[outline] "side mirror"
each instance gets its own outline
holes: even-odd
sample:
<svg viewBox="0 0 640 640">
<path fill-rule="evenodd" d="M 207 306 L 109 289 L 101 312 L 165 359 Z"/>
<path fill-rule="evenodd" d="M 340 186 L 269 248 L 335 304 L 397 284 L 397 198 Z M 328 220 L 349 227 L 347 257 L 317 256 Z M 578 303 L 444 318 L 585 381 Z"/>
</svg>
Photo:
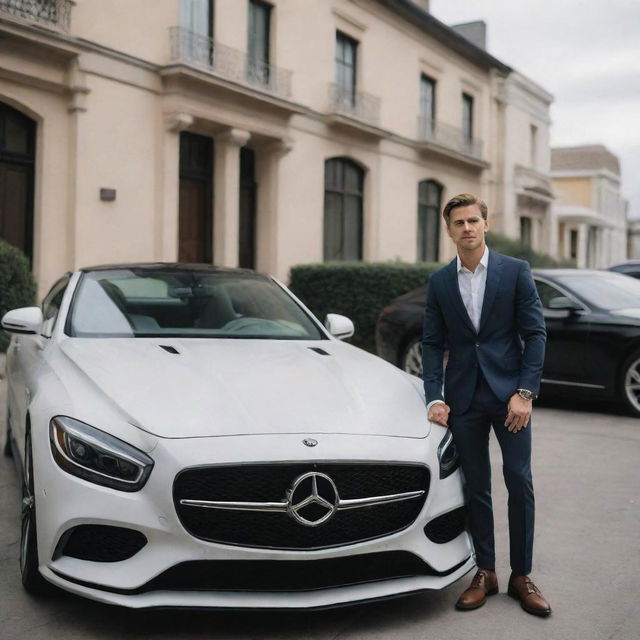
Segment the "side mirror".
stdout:
<svg viewBox="0 0 640 640">
<path fill-rule="evenodd" d="M 22 334 L 36 334 L 40 331 L 43 321 L 42 310 L 38 307 L 25 307 L 12 310 L 6 313 L 2 318 L 1 325 L 4 330 L 11 333 Z"/>
<path fill-rule="evenodd" d="M 354 333 L 354 326 L 352 321 L 348 318 L 342 315 L 329 313 L 326 317 L 325 322 L 325 326 L 331 335 L 341 340 L 351 337 Z"/>
<path fill-rule="evenodd" d="M 568 297 L 564 296 L 559 296 L 550 300 L 548 304 L 548 308 L 556 310 L 560 310 L 575 311 L 581 309 L 580 305 L 573 300 Z"/>
</svg>

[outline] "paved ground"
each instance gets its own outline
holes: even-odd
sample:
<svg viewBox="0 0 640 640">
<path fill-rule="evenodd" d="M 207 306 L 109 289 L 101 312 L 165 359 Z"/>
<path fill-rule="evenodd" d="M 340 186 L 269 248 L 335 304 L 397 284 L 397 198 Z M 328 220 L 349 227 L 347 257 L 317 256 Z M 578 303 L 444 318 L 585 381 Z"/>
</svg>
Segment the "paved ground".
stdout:
<svg viewBox="0 0 640 640">
<path fill-rule="evenodd" d="M 640 638 L 640 495 L 640 420 L 599 412 L 573 412 L 548 407 L 536 409 L 534 431 L 534 477 L 537 501 L 535 577 L 555 609 L 550 619 L 537 619 L 523 612 L 504 592 L 508 576 L 505 495 L 499 468 L 499 449 L 493 448 L 499 577 L 502 591 L 483 608 L 472 612 L 457 612 L 452 608 L 459 591 L 468 581 L 468 577 L 445 590 L 382 603 L 322 612 L 282 614 L 191 612 L 137 612 L 104 606 L 63 593 L 45 602 L 28 597 L 21 589 L 17 562 L 19 538 L 19 488 L 12 460 L 0 459 L 0 636 L 1 640 L 97 639 L 303 639 L 458 640 L 468 639 L 633 640 Z M 4 415 L 4 400 L 0 384 L 0 415 Z"/>
</svg>

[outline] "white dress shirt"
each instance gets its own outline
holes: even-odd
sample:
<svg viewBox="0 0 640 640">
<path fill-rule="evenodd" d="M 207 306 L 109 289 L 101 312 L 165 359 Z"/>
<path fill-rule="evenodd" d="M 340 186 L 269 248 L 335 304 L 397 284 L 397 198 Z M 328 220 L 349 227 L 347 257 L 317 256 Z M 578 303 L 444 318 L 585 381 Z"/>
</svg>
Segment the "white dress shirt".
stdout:
<svg viewBox="0 0 640 640">
<path fill-rule="evenodd" d="M 486 284 L 489 253 L 488 247 L 485 244 L 485 249 L 482 257 L 474 272 L 469 271 L 466 267 L 463 266 L 459 256 L 456 257 L 458 282 L 459 288 L 463 303 L 475 329 L 479 332 L 481 314 Z"/>
<path fill-rule="evenodd" d="M 477 333 L 479 332 L 481 315 L 486 283 L 489 254 L 489 249 L 485 244 L 485 249 L 483 255 L 474 272 L 472 272 L 463 266 L 459 256 L 456 257 L 458 284 L 462 300 L 471 321 Z M 443 400 L 433 400 L 427 404 L 427 412 L 435 403 L 443 403 Z"/>
</svg>

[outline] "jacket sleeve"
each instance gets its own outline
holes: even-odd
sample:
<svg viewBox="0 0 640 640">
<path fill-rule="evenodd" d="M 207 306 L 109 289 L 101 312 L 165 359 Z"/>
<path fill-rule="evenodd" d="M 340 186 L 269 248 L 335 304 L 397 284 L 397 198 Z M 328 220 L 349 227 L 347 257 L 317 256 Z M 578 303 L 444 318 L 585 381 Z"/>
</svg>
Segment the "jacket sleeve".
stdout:
<svg viewBox="0 0 640 640">
<path fill-rule="evenodd" d="M 542 307 L 529 266 L 525 261 L 520 270 L 518 276 L 516 296 L 516 319 L 518 332 L 524 345 L 518 388 L 528 389 L 538 394 L 544 361 L 546 338 L 546 331 Z"/>
<path fill-rule="evenodd" d="M 423 379 L 425 394 L 426 405 L 435 400 L 443 400 L 443 358 L 447 336 L 446 327 L 440 306 L 437 299 L 435 283 L 431 283 L 428 289 L 426 301 L 422 342 Z"/>
</svg>

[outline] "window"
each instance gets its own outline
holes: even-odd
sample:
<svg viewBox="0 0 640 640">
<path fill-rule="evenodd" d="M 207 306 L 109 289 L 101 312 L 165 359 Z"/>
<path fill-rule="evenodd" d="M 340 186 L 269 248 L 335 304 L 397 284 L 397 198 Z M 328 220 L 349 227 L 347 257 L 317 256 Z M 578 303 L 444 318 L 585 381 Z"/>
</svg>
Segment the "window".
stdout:
<svg viewBox="0 0 640 640">
<path fill-rule="evenodd" d="M 423 73 L 420 80 L 420 120 L 421 132 L 428 137 L 432 134 L 435 126 L 436 113 L 435 109 L 436 81 Z"/>
<path fill-rule="evenodd" d="M 180 23 L 183 30 L 181 37 L 181 46 L 184 50 L 184 54 L 188 59 L 205 64 L 213 65 L 213 0 L 181 0 L 180 7 Z"/>
<path fill-rule="evenodd" d="M 356 98 L 356 73 L 357 51 L 357 42 L 351 38 L 340 32 L 336 33 L 336 72 L 337 100 L 340 105 L 350 107 L 355 106 Z"/>
<path fill-rule="evenodd" d="M 46 337 L 51 337 L 52 332 L 54 327 L 64 294 L 68 285 L 70 276 L 66 275 L 56 282 L 52 287 L 42 303 L 43 322 L 41 334 Z"/>
<path fill-rule="evenodd" d="M 248 19 L 248 79 L 266 85 L 269 81 L 270 45 L 270 32 L 271 6 L 259 0 L 250 0 Z"/>
<path fill-rule="evenodd" d="M 418 231 L 417 240 L 418 244 L 417 257 L 419 261 L 434 262 L 438 261 L 440 228 L 440 213 L 442 186 L 432 180 L 426 180 L 419 183 L 418 188 Z"/>
<path fill-rule="evenodd" d="M 522 216 L 520 219 L 520 239 L 522 244 L 527 246 L 531 246 L 532 242 L 532 222 L 531 218 Z"/>
<path fill-rule="evenodd" d="M 195 34 L 206 37 L 212 37 L 213 33 L 213 0 L 181 0 L 180 9 L 181 26 L 185 29 Z"/>
<path fill-rule="evenodd" d="M 325 167 L 324 235 L 324 260 L 362 260 L 363 209 L 363 193 L 364 171 L 352 161 L 344 158 L 326 160 Z"/>
<path fill-rule="evenodd" d="M 535 284 L 542 304 L 544 308 L 550 308 L 550 301 L 556 298 L 565 297 L 565 294 L 551 285 L 545 282 L 539 280 L 535 280 Z"/>
<path fill-rule="evenodd" d="M 466 143 L 470 143 L 473 138 L 474 99 L 471 95 L 464 93 L 462 95 L 463 110 L 462 123 L 463 141 Z"/>
<path fill-rule="evenodd" d="M 538 128 L 534 125 L 530 125 L 530 166 L 535 167 L 537 163 L 536 161 L 538 152 Z"/>
</svg>

